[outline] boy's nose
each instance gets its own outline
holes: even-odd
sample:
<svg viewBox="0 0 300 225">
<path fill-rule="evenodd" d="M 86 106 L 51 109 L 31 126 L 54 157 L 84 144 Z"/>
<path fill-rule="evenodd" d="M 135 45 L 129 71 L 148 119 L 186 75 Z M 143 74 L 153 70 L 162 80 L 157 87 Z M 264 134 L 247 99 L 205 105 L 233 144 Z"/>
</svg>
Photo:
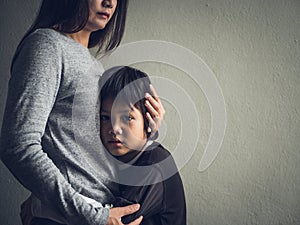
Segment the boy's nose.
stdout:
<svg viewBox="0 0 300 225">
<path fill-rule="evenodd" d="M 122 130 L 120 126 L 117 122 L 114 122 L 112 125 L 110 132 L 110 134 L 117 135 L 118 135 L 122 134 Z"/>
</svg>

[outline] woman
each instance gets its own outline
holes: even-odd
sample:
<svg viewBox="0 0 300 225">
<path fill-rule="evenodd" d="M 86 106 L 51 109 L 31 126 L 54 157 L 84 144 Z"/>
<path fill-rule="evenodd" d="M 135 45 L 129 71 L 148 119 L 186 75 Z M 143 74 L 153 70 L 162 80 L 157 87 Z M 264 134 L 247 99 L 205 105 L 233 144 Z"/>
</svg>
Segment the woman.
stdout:
<svg viewBox="0 0 300 225">
<path fill-rule="evenodd" d="M 11 67 L 11 76 L 2 128 L 1 145 L 1 158 L 4 163 L 18 180 L 40 200 L 43 206 L 35 216 L 43 215 L 43 208 L 52 209 L 72 225 L 113 224 L 122 224 L 120 219 L 123 215 L 133 213 L 138 209 L 138 204 L 124 208 L 107 209 L 102 207 L 98 208 L 86 201 L 85 197 L 91 198 L 102 204 L 109 203 L 114 197 L 117 188 L 109 178 L 114 176 L 114 169 L 105 161 L 105 154 L 95 149 L 89 149 L 93 154 L 86 154 L 86 149 L 77 143 L 72 124 L 74 98 L 79 98 L 83 102 L 97 96 L 96 84 L 99 78 L 99 70 L 91 70 L 95 65 L 95 58 L 89 54 L 88 48 L 98 46 L 98 52 L 104 53 L 117 47 L 123 37 L 127 8 L 127 0 L 43 0 L 40 11 L 34 23 L 22 40 L 17 49 Z M 153 98 L 148 95 L 148 110 L 153 117 L 148 119 L 154 134 L 161 122 L 164 112 L 162 105 L 157 97 Z M 35 218 L 31 224 L 58 224 L 53 221 Z M 86 91 L 78 92 L 77 88 L 84 85 Z M 142 217 L 129 224 L 139 224 Z"/>
</svg>

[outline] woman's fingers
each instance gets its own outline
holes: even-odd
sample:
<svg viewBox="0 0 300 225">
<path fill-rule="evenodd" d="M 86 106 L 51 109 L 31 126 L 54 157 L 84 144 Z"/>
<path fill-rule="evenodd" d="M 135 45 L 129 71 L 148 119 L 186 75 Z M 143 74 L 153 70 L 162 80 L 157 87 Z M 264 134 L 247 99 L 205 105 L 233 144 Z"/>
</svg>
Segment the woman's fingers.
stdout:
<svg viewBox="0 0 300 225">
<path fill-rule="evenodd" d="M 110 217 L 120 218 L 124 216 L 132 214 L 139 210 L 140 206 L 139 204 L 132 204 L 134 205 L 130 205 L 122 207 L 111 208 L 110 211 Z"/>
<path fill-rule="evenodd" d="M 153 119 L 149 112 L 147 112 L 146 115 L 146 117 L 149 123 L 149 127 L 147 128 L 147 132 L 150 133 L 154 131 L 156 126 L 156 123 Z"/>
<path fill-rule="evenodd" d="M 160 114 L 164 114 L 164 109 L 160 100 L 160 99 L 157 94 L 153 86 L 151 84 L 150 87 L 151 93 L 146 93 L 146 96 L 145 96 L 148 101 L 149 104 L 150 102 L 151 107 L 149 108 L 151 111 L 150 113 L 152 114 L 151 112 L 153 112 L 155 114 L 156 111 L 160 116 Z"/>
<path fill-rule="evenodd" d="M 134 204 L 132 205 L 121 207 L 111 208 L 110 211 L 109 219 L 108 220 L 107 225 L 124 225 L 121 220 L 122 217 L 128 215 L 132 214 L 139 210 L 140 209 L 140 205 L 138 204 Z M 139 225 L 141 222 L 143 218 L 141 215 L 140 217 L 129 224 L 130 225 Z"/>
<path fill-rule="evenodd" d="M 150 86 L 151 94 L 147 93 L 145 95 L 146 100 L 145 102 L 145 106 L 146 106 L 149 113 L 146 114 L 146 116 L 149 122 L 149 125 L 148 132 L 150 132 L 153 134 L 155 134 L 160 126 L 162 122 L 165 112 L 164 108 L 155 90 L 151 84 Z"/>
<path fill-rule="evenodd" d="M 146 94 L 146 99 L 145 104 L 149 113 L 150 113 L 153 118 L 154 119 L 158 117 L 159 117 L 159 106 L 157 101 L 151 96 L 148 95 L 150 94 Z"/>
<path fill-rule="evenodd" d="M 155 89 L 151 83 L 150 86 L 150 90 L 152 94 L 152 96 L 153 96 L 159 100 L 158 96 Z"/>
</svg>

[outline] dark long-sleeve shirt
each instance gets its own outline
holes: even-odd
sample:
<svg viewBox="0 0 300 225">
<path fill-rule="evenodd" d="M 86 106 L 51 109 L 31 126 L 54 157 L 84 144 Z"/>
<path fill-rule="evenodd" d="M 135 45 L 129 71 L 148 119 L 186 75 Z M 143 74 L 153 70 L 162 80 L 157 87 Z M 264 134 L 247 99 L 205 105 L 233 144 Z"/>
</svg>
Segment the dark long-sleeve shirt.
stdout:
<svg viewBox="0 0 300 225">
<path fill-rule="evenodd" d="M 123 223 L 128 223 L 139 216 L 143 215 L 142 225 L 186 225 L 186 205 L 183 184 L 174 161 L 170 153 L 161 145 L 155 142 L 143 151 L 136 161 L 131 164 L 133 166 L 124 166 L 119 170 L 120 190 L 120 197 L 117 198 L 115 205 L 118 206 L 123 206 L 132 203 L 141 203 L 141 208 L 137 213 L 123 218 Z M 117 158 L 120 160 L 127 156 L 122 156 Z"/>
</svg>

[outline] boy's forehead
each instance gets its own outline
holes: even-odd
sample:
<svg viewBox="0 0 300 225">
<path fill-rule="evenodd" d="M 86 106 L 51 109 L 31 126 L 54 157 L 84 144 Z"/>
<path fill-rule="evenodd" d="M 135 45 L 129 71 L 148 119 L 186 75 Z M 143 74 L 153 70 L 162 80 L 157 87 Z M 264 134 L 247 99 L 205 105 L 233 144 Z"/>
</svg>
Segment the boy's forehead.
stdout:
<svg viewBox="0 0 300 225">
<path fill-rule="evenodd" d="M 123 112 L 128 112 L 132 111 L 135 107 L 131 104 L 130 104 L 126 101 L 119 98 L 115 99 L 115 98 L 110 97 L 105 99 L 104 99 L 101 104 L 101 109 L 106 111 Z"/>
</svg>

